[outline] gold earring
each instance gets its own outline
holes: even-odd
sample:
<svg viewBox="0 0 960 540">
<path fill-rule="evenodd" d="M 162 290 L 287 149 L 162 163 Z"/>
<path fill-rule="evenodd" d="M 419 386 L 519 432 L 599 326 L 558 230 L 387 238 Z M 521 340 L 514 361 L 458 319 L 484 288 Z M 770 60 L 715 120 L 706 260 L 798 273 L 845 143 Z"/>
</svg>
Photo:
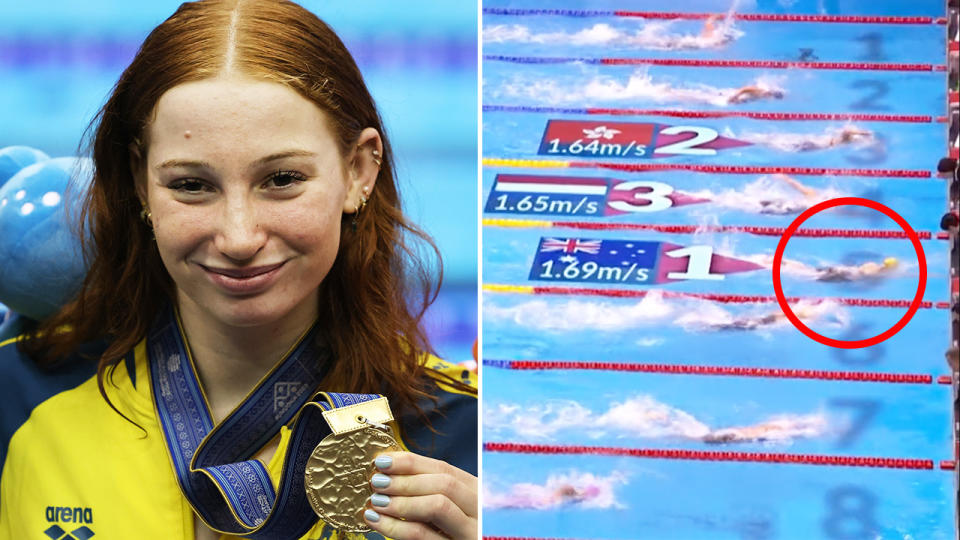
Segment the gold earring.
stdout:
<svg viewBox="0 0 960 540">
<path fill-rule="evenodd" d="M 363 195 L 361 195 L 359 204 L 357 206 L 355 211 L 352 216 L 351 221 L 351 229 L 356 232 L 357 229 L 359 216 L 361 212 L 367 204 L 367 198 Z"/>
<path fill-rule="evenodd" d="M 152 217 L 152 213 L 146 205 L 143 205 L 142 209 L 140 213 L 140 217 L 151 229 L 153 228 Z"/>
<path fill-rule="evenodd" d="M 382 160 L 380 157 L 380 153 L 378 150 L 374 149 L 372 150 L 373 160 L 379 168 L 380 167 L 382 166 Z"/>
</svg>

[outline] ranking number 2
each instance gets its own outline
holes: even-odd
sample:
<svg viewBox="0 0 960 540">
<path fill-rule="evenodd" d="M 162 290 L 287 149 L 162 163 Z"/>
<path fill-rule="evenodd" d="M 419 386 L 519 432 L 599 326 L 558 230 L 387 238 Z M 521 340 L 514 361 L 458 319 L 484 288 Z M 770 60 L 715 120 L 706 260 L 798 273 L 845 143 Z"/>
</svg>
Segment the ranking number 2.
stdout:
<svg viewBox="0 0 960 540">
<path fill-rule="evenodd" d="M 718 132 L 710 128 L 693 126 L 671 126 L 660 131 L 659 135 L 677 135 L 688 132 L 694 132 L 694 137 L 657 148 L 654 153 L 659 154 L 686 155 L 716 155 L 716 150 L 709 148 L 698 148 L 698 146 L 714 141 L 719 137 Z"/>
</svg>

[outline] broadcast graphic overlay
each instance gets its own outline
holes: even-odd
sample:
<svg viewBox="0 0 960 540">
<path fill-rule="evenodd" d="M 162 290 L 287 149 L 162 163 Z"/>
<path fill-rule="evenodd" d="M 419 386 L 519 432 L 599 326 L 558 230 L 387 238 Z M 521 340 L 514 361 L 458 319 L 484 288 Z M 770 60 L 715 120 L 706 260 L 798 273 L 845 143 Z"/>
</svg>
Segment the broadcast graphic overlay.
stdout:
<svg viewBox="0 0 960 540">
<path fill-rule="evenodd" d="M 940 227 L 947 200 L 936 162 L 949 152 L 946 2 L 930 0 L 900 6 L 864 1 L 726 2 L 699 0 L 669 6 L 647 0 L 621 4 L 483 4 L 483 199 L 484 538 L 493 539 L 807 540 L 954 539 L 957 533 L 955 378 L 945 360 L 957 296 L 949 258 L 956 234 Z"/>
</svg>

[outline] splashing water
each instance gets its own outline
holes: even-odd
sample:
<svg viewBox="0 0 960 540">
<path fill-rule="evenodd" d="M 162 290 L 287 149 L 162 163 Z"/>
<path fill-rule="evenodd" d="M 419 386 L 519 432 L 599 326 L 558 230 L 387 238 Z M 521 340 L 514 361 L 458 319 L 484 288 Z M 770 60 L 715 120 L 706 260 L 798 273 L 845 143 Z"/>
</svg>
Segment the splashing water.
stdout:
<svg viewBox="0 0 960 540">
<path fill-rule="evenodd" d="M 570 505 L 575 505 L 587 508 L 624 508 L 617 501 L 615 486 L 627 484 L 627 476 L 616 471 L 607 476 L 602 476 L 572 470 L 564 474 L 551 474 L 544 484 L 522 483 L 513 484 L 504 492 L 499 493 L 491 490 L 484 486 L 484 508 L 517 508 L 542 510 Z"/>
<path fill-rule="evenodd" d="M 752 425 L 712 428 L 688 412 L 659 401 L 650 395 L 635 395 L 621 402 L 612 402 L 606 412 L 596 413 L 574 400 L 552 400 L 525 406 L 507 403 L 484 405 L 484 429 L 498 435 L 508 433 L 529 439 L 550 440 L 556 435 L 572 431 L 588 434 L 592 438 L 614 436 L 618 438 L 699 441 L 710 443 L 749 442 L 761 442 L 780 445 L 789 444 L 800 438 L 816 438 L 830 433 L 830 422 L 825 412 L 806 414 L 777 414 Z"/>
<path fill-rule="evenodd" d="M 826 128 L 823 133 L 744 133 L 738 136 L 727 130 L 730 136 L 786 152 L 806 152 L 826 149 L 845 144 L 849 144 L 856 148 L 862 148 L 878 143 L 872 131 L 850 125 L 846 125 L 841 128 L 833 127 Z"/>
<path fill-rule="evenodd" d="M 660 105 L 670 103 L 694 105 L 707 104 L 719 107 L 727 107 L 733 105 L 730 101 L 742 88 L 716 87 L 704 84 L 689 84 L 677 87 L 668 82 L 655 82 L 646 69 L 638 69 L 625 82 L 609 76 L 594 76 L 582 84 L 561 83 L 548 79 L 530 80 L 515 78 L 491 93 L 493 98 L 506 97 L 530 98 L 544 104 L 558 104 L 575 102 L 586 105 L 619 101 L 642 102 Z M 748 83 L 743 87 L 755 87 L 767 92 L 785 92 L 781 82 L 782 77 L 762 76 Z"/>
<path fill-rule="evenodd" d="M 599 23 L 587 28 L 574 32 L 536 32 L 523 25 L 493 25 L 484 28 L 482 34 L 484 43 L 519 43 L 558 44 L 584 46 L 624 46 L 637 49 L 658 50 L 695 50 L 721 47 L 742 37 L 744 33 L 736 28 L 732 17 L 726 17 L 718 22 L 710 21 L 710 29 L 706 26 L 699 33 L 675 33 L 670 31 L 678 21 L 660 21 L 644 23 L 639 29 L 633 31 L 617 28 L 605 23 Z"/>
<path fill-rule="evenodd" d="M 548 303 L 543 300 L 536 300 L 509 307 L 502 307 L 492 304 L 484 305 L 484 317 L 492 319 L 502 319 L 509 320 L 521 326 L 552 331 L 565 331 L 587 329 L 610 331 L 617 331 L 667 320 L 674 312 L 674 307 L 663 300 L 662 291 L 652 290 L 641 301 L 625 305 L 618 305 L 578 300 L 571 300 L 559 303 Z"/>
<path fill-rule="evenodd" d="M 802 193 L 790 185 L 772 176 L 765 175 L 745 185 L 739 190 L 729 189 L 716 192 L 709 190 L 702 190 L 688 193 L 693 197 L 710 199 L 712 208 L 721 208 L 759 214 L 771 214 L 775 215 L 798 214 L 816 204 L 827 200 L 850 195 L 831 187 L 818 190 L 811 189 L 812 193 Z M 701 209 L 693 209 L 696 214 Z"/>
<path fill-rule="evenodd" d="M 704 305 L 694 310 L 689 310 L 675 320 L 676 324 L 689 331 L 695 332 L 716 331 L 743 331 L 766 330 L 790 327 L 790 322 L 779 308 L 768 308 L 764 311 L 735 314 L 713 303 L 704 302 Z M 808 326 L 819 325 L 834 329 L 846 329 L 850 322 L 849 312 L 843 305 L 831 300 L 800 300 L 791 307 L 795 315 Z"/>
<path fill-rule="evenodd" d="M 544 403 L 523 407 L 512 404 L 501 404 L 484 408 L 484 428 L 494 432 L 509 431 L 521 436 L 539 439 L 550 438 L 558 432 L 576 430 L 587 433 L 594 438 L 610 435 L 640 438 L 660 438 L 699 439 L 710 432 L 710 428 L 686 412 L 658 401 L 649 395 L 638 395 L 621 402 L 613 402 L 605 413 L 597 414 L 573 400 L 551 400 Z"/>
<path fill-rule="evenodd" d="M 780 445 L 789 443 L 796 439 L 803 438 L 807 439 L 819 437 L 828 432 L 829 424 L 827 417 L 824 413 L 803 415 L 785 414 L 775 416 L 766 421 L 756 424 L 747 426 L 723 428 L 711 432 L 704 440 L 711 443 L 736 443 L 759 442 L 769 445 Z"/>
</svg>

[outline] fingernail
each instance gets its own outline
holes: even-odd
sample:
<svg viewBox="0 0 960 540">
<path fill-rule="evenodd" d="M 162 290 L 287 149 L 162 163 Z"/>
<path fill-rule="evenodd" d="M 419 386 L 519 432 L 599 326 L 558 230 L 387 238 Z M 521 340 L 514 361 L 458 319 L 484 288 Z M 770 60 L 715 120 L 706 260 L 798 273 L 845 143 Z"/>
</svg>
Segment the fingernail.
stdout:
<svg viewBox="0 0 960 540">
<path fill-rule="evenodd" d="M 385 488 L 389 486 L 391 481 L 389 476 L 377 473 L 373 475 L 371 482 L 372 485 L 377 488 Z"/>
<path fill-rule="evenodd" d="M 370 496 L 370 500 L 373 506 L 386 507 L 390 502 L 389 496 L 380 493 L 376 493 Z"/>
<path fill-rule="evenodd" d="M 380 469 L 386 469 L 390 467 L 393 462 L 392 457 L 388 456 L 378 456 L 374 461 L 375 466 Z"/>
<path fill-rule="evenodd" d="M 380 515 L 376 512 L 370 509 L 366 509 L 364 512 L 364 516 L 368 521 L 373 522 L 378 522 L 380 519 Z"/>
</svg>

